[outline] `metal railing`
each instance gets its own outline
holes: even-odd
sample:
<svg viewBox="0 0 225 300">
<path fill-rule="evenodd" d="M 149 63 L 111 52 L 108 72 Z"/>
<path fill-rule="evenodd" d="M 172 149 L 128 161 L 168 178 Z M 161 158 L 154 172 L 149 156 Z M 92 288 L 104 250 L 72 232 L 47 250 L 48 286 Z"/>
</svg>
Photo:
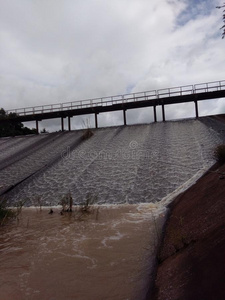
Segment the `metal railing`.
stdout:
<svg viewBox="0 0 225 300">
<path fill-rule="evenodd" d="M 122 95 L 110 96 L 106 97 L 83 100 L 61 103 L 30 107 L 7 110 L 7 114 L 11 113 L 15 113 L 20 116 L 40 114 L 53 112 L 60 111 L 64 111 L 95 107 L 102 106 L 111 106 L 117 104 L 140 101 L 161 99 L 166 98 L 189 95 L 193 94 L 204 93 L 219 91 L 225 90 L 225 80 L 219 81 L 212 82 L 193 85 L 189 85 L 149 91 L 126 94 Z"/>
</svg>

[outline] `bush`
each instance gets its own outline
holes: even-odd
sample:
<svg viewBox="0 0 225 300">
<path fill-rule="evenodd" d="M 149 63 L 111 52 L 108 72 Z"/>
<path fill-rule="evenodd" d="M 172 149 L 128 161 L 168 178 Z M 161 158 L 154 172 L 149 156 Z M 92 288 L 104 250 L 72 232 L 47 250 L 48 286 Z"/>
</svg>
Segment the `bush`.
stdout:
<svg viewBox="0 0 225 300">
<path fill-rule="evenodd" d="M 5 221 L 7 220 L 15 217 L 15 213 L 10 209 L 9 210 L 6 206 L 6 202 L 4 200 L 0 199 L 0 225 L 4 225 Z"/>
<path fill-rule="evenodd" d="M 218 163 L 223 164 L 225 163 L 225 144 L 221 144 L 223 145 L 219 145 L 215 148 L 214 153 L 214 157 Z"/>
<path fill-rule="evenodd" d="M 84 140 L 88 139 L 93 136 L 94 133 L 89 129 L 89 128 L 85 130 L 82 136 L 83 141 Z"/>
<path fill-rule="evenodd" d="M 23 135 L 31 134 L 35 134 L 37 133 L 36 129 L 30 129 L 26 127 L 24 127 L 23 123 L 17 120 L 18 115 L 14 113 L 11 113 L 7 114 L 5 110 L 2 108 L 0 108 L 0 120 L 7 120 L 7 122 L 1 123 L 0 126 L 0 137 L 12 136 Z"/>
<path fill-rule="evenodd" d="M 91 208 L 93 208 L 94 203 L 98 202 L 97 201 L 97 197 L 98 199 L 97 195 L 91 195 L 91 193 L 89 193 L 86 195 L 86 199 L 83 205 L 81 205 L 80 210 L 83 213 L 89 213 L 91 212 Z"/>
</svg>

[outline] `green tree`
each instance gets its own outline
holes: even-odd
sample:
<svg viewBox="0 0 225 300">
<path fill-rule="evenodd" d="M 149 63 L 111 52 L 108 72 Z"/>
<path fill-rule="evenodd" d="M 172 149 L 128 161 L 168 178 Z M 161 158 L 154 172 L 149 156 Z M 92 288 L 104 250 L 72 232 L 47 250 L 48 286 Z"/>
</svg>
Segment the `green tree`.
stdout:
<svg viewBox="0 0 225 300">
<path fill-rule="evenodd" d="M 12 136 L 21 135 L 34 134 L 36 133 L 36 129 L 30 129 L 24 126 L 20 121 L 16 121 L 15 118 L 17 115 L 14 113 L 7 114 L 5 110 L 2 107 L 0 110 L 0 121 L 4 119 L 5 121 L 6 119 L 8 120 L 4 122 L 0 122 L 0 137 Z"/>
<path fill-rule="evenodd" d="M 5 118 L 6 114 L 5 110 L 2 108 L 0 110 L 0 119 Z"/>
</svg>

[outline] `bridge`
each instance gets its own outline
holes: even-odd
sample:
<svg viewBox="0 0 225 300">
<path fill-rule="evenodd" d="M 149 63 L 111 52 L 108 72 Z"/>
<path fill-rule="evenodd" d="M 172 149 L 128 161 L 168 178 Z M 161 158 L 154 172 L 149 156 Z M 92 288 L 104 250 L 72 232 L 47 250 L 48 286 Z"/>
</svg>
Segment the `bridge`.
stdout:
<svg viewBox="0 0 225 300">
<path fill-rule="evenodd" d="M 165 110 L 165 106 L 173 104 L 193 102 L 195 105 L 195 115 L 197 119 L 199 115 L 198 102 L 199 101 L 225 97 L 225 80 L 221 81 L 217 81 L 199 84 L 182 86 L 142 92 L 98 98 L 76 101 L 38 106 L 14 109 L 6 111 L 7 114 L 13 113 L 12 116 L 6 119 L 1 119 L 0 123 L 18 121 L 23 122 L 32 121 L 36 121 L 37 134 L 39 131 L 38 122 L 45 119 L 61 118 L 61 128 L 64 132 L 64 119 L 68 117 L 68 130 L 71 131 L 71 118 L 78 115 L 95 114 L 95 127 L 98 128 L 98 115 L 99 113 L 123 110 L 123 115 L 124 125 L 126 125 L 126 110 L 130 109 L 148 107 L 153 107 L 154 121 L 157 122 L 156 106 L 161 106 L 162 112 L 162 120 L 166 121 Z"/>
</svg>

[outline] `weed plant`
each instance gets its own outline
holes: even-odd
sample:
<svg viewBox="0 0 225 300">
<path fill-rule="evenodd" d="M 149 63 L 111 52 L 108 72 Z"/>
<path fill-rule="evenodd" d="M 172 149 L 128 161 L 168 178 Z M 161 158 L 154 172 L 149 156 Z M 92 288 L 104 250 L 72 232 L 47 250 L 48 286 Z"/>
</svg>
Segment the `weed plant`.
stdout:
<svg viewBox="0 0 225 300">
<path fill-rule="evenodd" d="M 84 140 L 88 139 L 93 136 L 94 133 L 93 132 L 90 128 L 90 121 L 89 119 L 85 119 L 87 120 L 83 122 L 84 129 L 85 128 L 86 128 L 83 133 L 82 138 L 82 140 Z"/>
<path fill-rule="evenodd" d="M 35 206 L 40 208 L 40 212 L 42 209 L 43 203 L 41 198 L 38 194 L 35 198 L 34 203 Z"/>
<path fill-rule="evenodd" d="M 91 193 L 89 193 L 86 195 L 86 199 L 83 205 L 81 205 L 80 210 L 83 213 L 90 213 L 93 208 L 93 206 L 96 202 L 98 197 L 96 196 L 98 195 L 91 195 Z"/>
<path fill-rule="evenodd" d="M 73 216 L 76 221 L 83 221 L 88 215 L 93 213 L 96 212 L 96 220 L 98 220 L 99 212 L 99 208 L 95 209 L 94 204 L 95 204 L 97 200 L 97 196 L 95 195 L 91 195 L 91 193 L 88 193 L 84 202 L 82 205 L 78 205 L 73 212 L 72 216 Z M 62 215 L 64 215 L 64 213 L 71 212 L 72 212 L 72 205 L 73 201 L 72 197 L 70 193 L 67 193 L 62 199 L 59 204 L 62 205 L 62 209 L 60 213 Z M 68 216 L 71 216 L 71 214 L 68 214 Z"/>
<path fill-rule="evenodd" d="M 63 197 L 60 202 L 59 204 L 62 206 L 62 212 L 72 212 L 72 210 L 73 200 L 70 192 L 68 193 L 64 196 Z"/>
<path fill-rule="evenodd" d="M 82 136 L 83 141 L 84 140 L 88 139 L 93 136 L 93 131 L 92 133 L 91 128 L 90 130 L 89 128 L 85 130 Z"/>
<path fill-rule="evenodd" d="M 16 213 L 11 210 L 12 209 L 7 208 L 7 204 L 5 199 L 0 199 L 0 224 L 1 226 L 5 224 L 5 222 L 9 220 L 10 219 L 14 218 L 16 215 L 14 214 Z"/>
</svg>

